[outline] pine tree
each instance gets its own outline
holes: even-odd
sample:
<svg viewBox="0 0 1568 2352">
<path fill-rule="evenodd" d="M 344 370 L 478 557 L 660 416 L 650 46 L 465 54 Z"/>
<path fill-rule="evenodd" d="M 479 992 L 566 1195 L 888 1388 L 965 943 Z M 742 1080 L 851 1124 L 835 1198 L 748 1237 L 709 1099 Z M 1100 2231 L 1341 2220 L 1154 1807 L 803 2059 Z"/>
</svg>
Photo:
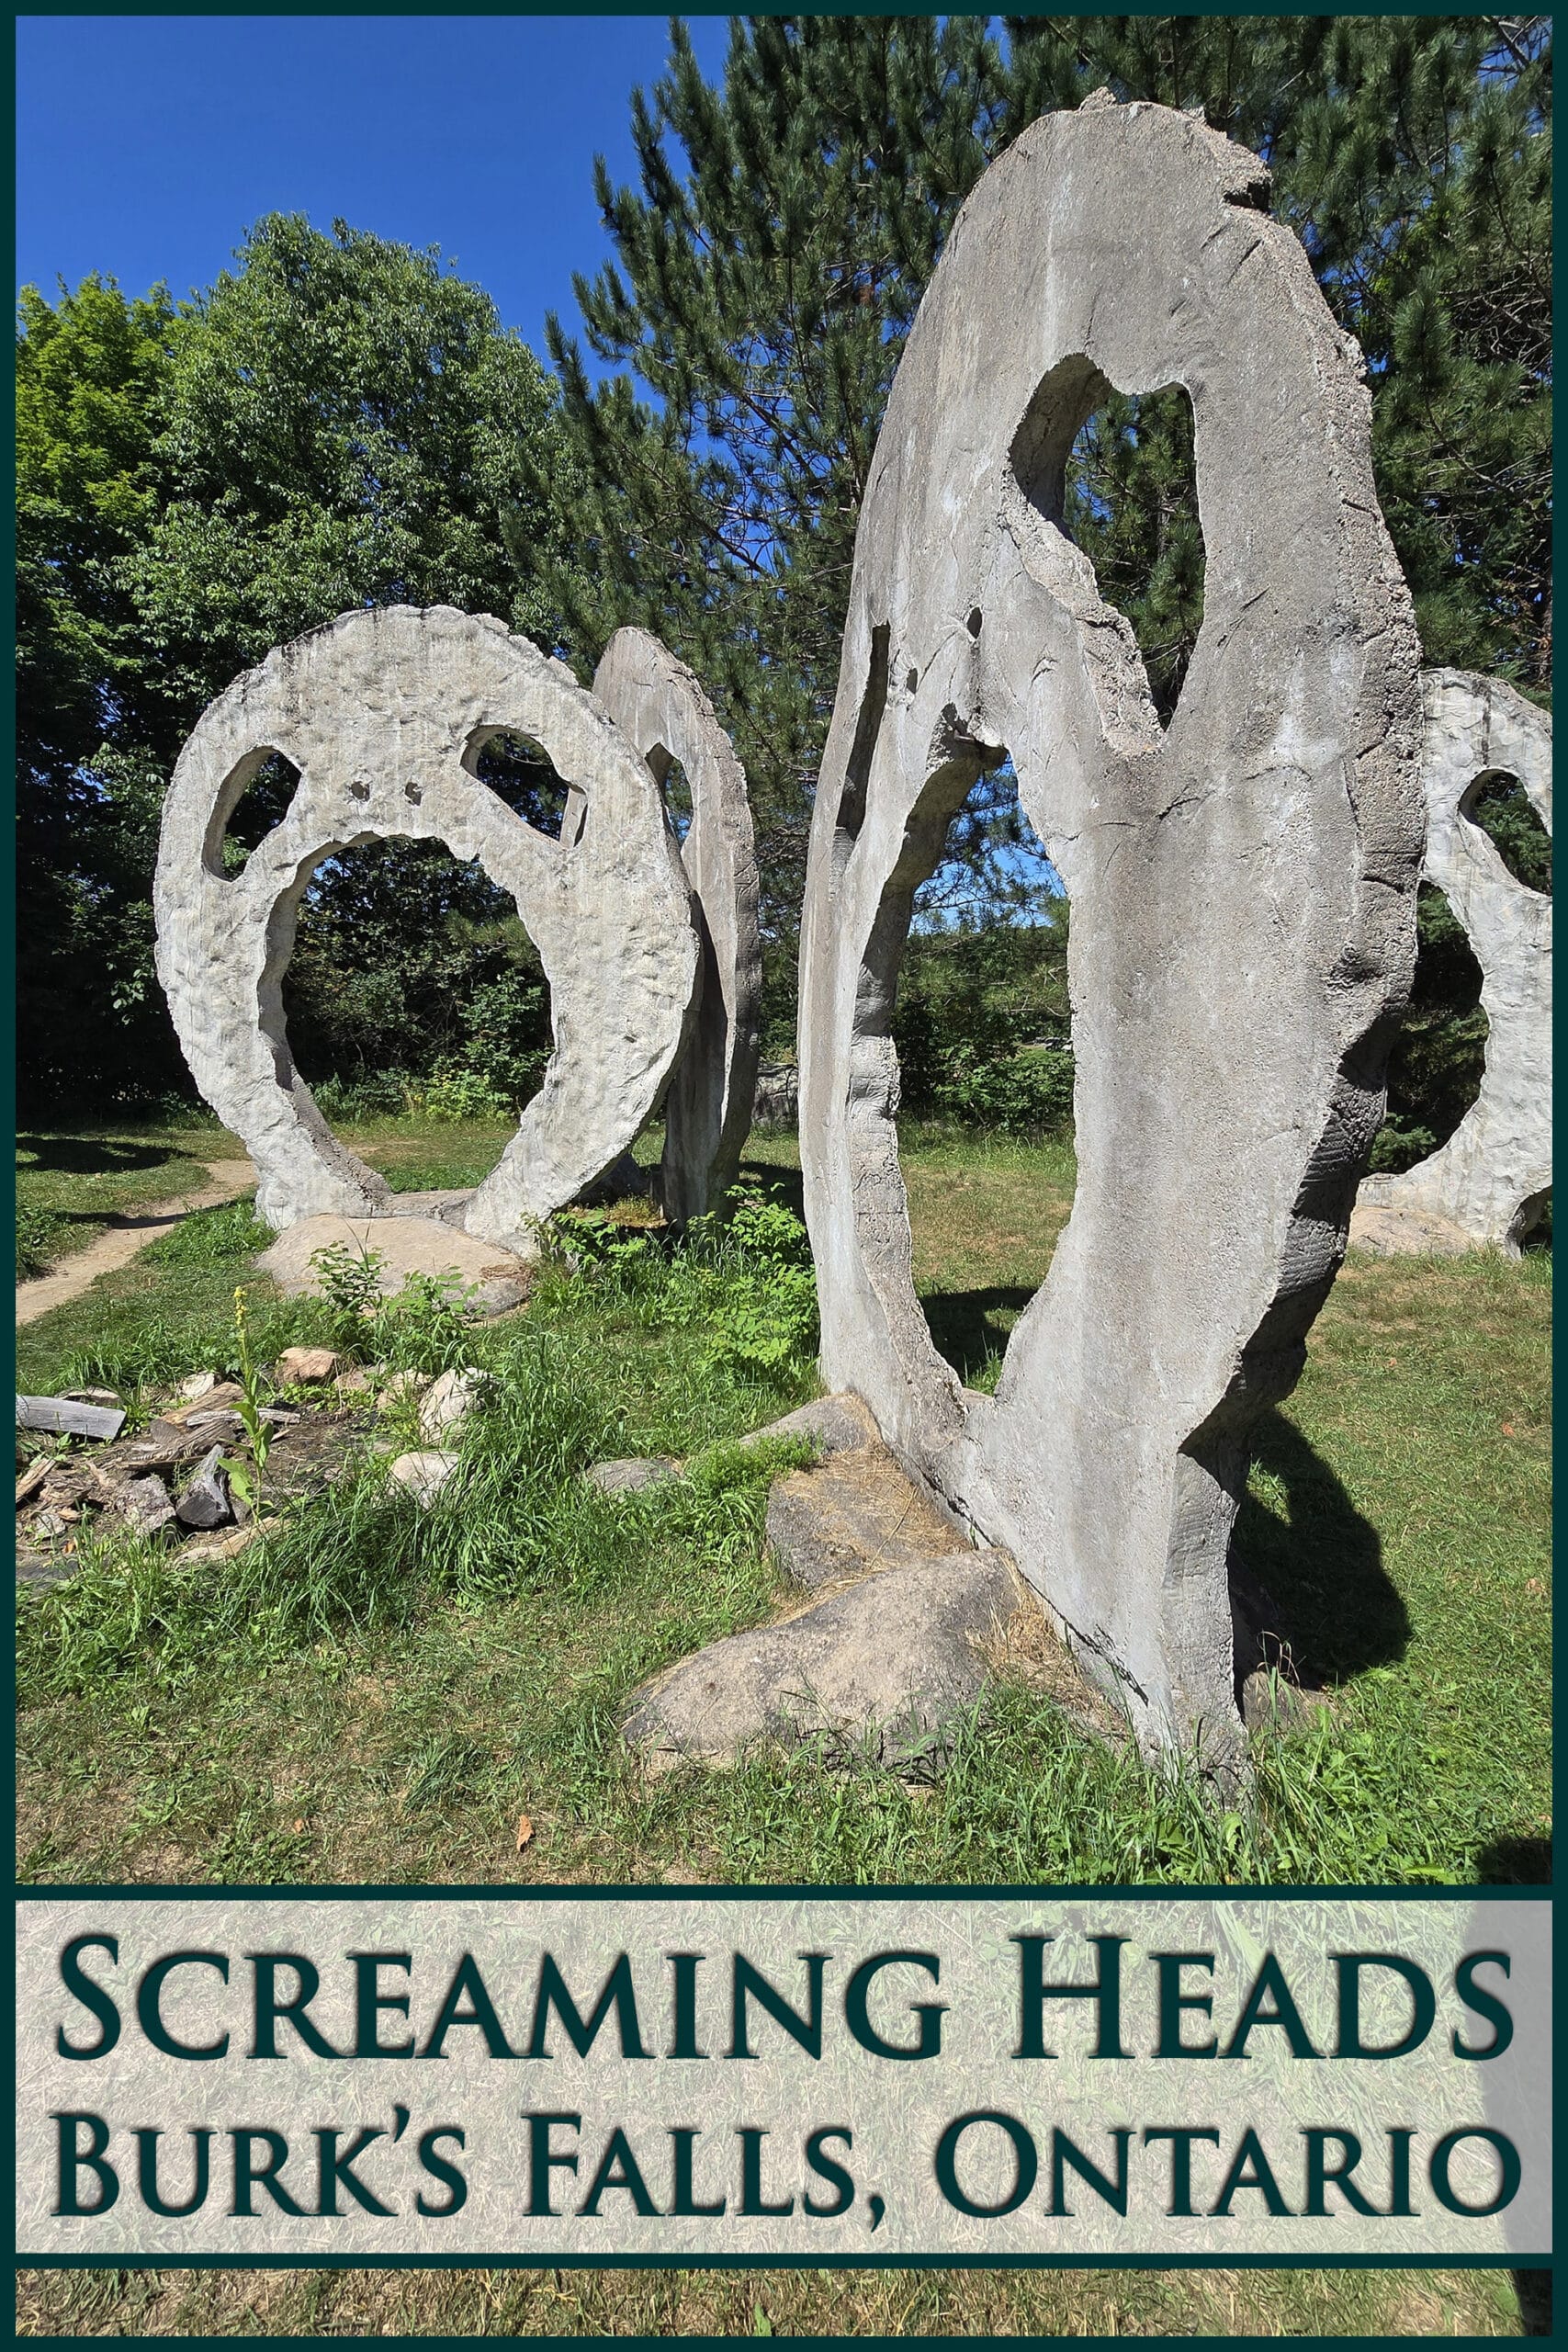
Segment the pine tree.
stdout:
<svg viewBox="0 0 1568 2352">
<path fill-rule="evenodd" d="M 591 348 L 622 373 L 592 389 L 576 346 L 554 319 L 548 332 L 580 474 L 581 594 L 559 587 L 568 650 L 585 675 L 614 627 L 634 619 L 662 633 L 703 674 L 737 739 L 757 799 L 768 927 L 770 1034 L 786 1037 L 793 1014 L 793 949 L 808 808 L 833 696 L 859 501 L 896 363 L 954 210 L 987 163 L 1032 119 L 1108 86 L 1116 96 L 1192 109 L 1270 164 L 1276 214 L 1300 233 L 1327 301 L 1367 353 L 1379 492 L 1416 600 L 1426 656 L 1506 675 L 1540 694 L 1550 679 L 1550 18 L 1043 17 L 1009 18 L 1005 62 L 981 20 L 757 18 L 736 23 L 721 88 L 707 87 L 677 24 L 667 74 L 632 107 L 641 188 L 596 187 L 617 260 L 577 292 Z M 1139 399 L 1112 395 L 1080 435 L 1070 474 L 1068 519 L 1109 596 L 1133 621 L 1162 711 L 1174 706 L 1202 616 L 1202 555 L 1187 395 L 1175 388 Z M 1005 775 L 948 844 L 978 873 L 1021 833 Z"/>
<path fill-rule="evenodd" d="M 573 580 L 552 578 L 570 653 L 585 675 L 615 627 L 635 621 L 657 629 L 700 673 L 736 736 L 757 815 L 772 976 L 789 991 L 811 786 L 832 703 L 856 523 L 889 384 L 948 223 L 998 145 L 1005 87 L 998 50 L 980 19 L 767 17 L 735 21 L 722 89 L 710 88 L 678 23 L 666 74 L 631 104 L 641 188 L 614 187 L 601 159 L 595 189 L 618 256 L 593 282 L 575 281 L 588 342 L 600 358 L 634 372 L 651 399 L 640 398 L 628 373 L 592 388 L 578 348 L 553 317 L 547 334 L 582 479 Z"/>
</svg>

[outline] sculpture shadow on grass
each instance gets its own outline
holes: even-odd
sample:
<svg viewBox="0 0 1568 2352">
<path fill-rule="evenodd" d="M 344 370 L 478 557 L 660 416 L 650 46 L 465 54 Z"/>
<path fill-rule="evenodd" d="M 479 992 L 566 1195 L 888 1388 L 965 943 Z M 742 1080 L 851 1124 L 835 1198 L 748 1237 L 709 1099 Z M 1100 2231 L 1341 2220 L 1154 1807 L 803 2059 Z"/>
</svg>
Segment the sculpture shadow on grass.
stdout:
<svg viewBox="0 0 1568 2352">
<path fill-rule="evenodd" d="M 125 1140 L 24 1132 L 17 1136 L 17 1151 L 32 1169 L 58 1173 L 85 1175 L 119 1175 L 185 1159 L 205 1178 L 208 1163 L 193 1154 L 175 1148 L 166 1142 L 139 1143 Z"/>
<path fill-rule="evenodd" d="M 1552 1842 L 1550 1836 L 1512 1836 L 1500 1838 L 1482 1848 L 1475 1857 L 1475 1881 L 1482 1885 L 1545 1885 L 1552 1883 Z"/>
<path fill-rule="evenodd" d="M 1031 1286 L 998 1286 L 961 1292 L 921 1291 L 920 1303 L 935 1347 L 967 1388 L 977 1385 L 989 1366 L 996 1365 L 1004 1352 L 1014 1324 L 1036 1293 Z"/>
<path fill-rule="evenodd" d="M 1310 1687 L 1321 1687 L 1404 1657 L 1413 1628 L 1404 1600 L 1382 1567 L 1381 1539 L 1334 1472 L 1285 1415 L 1272 1408 L 1260 1415 L 1252 1438 L 1253 1475 L 1238 1512 L 1232 1549 L 1233 1568 L 1261 1585 L 1279 1609 L 1300 1680 Z M 1270 1507 L 1257 1491 L 1261 1476 L 1283 1500 L 1283 1512 Z"/>
</svg>

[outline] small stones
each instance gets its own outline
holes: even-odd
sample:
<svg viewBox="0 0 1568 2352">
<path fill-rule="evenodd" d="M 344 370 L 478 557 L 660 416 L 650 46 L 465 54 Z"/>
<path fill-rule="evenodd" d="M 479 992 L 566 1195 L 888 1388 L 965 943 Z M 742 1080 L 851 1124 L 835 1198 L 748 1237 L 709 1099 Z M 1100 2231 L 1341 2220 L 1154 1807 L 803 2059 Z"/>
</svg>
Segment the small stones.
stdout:
<svg viewBox="0 0 1568 2352">
<path fill-rule="evenodd" d="M 316 1385 L 333 1381 L 348 1367 L 347 1358 L 331 1349 L 297 1346 L 282 1351 L 273 1370 L 276 1385 Z"/>
<path fill-rule="evenodd" d="M 230 1521 L 231 1515 L 227 1482 L 220 1468 L 222 1447 L 214 1445 L 203 1458 L 193 1478 L 175 1506 L 175 1516 L 183 1526 L 196 1530 L 210 1530 Z"/>
<path fill-rule="evenodd" d="M 389 1476 L 410 1491 L 422 1508 L 429 1508 L 458 1465 L 460 1458 L 456 1451 L 433 1449 L 410 1452 L 395 1459 L 389 1466 Z"/>
<path fill-rule="evenodd" d="M 682 1465 L 677 1459 L 666 1456 L 618 1458 L 597 1463 L 582 1473 L 584 1482 L 608 1496 L 639 1491 L 662 1483 L 679 1475 Z"/>
<path fill-rule="evenodd" d="M 493 1384 L 492 1376 L 482 1370 L 451 1370 L 438 1376 L 423 1397 L 419 1418 L 420 1432 L 433 1446 L 458 1429 Z"/>
</svg>

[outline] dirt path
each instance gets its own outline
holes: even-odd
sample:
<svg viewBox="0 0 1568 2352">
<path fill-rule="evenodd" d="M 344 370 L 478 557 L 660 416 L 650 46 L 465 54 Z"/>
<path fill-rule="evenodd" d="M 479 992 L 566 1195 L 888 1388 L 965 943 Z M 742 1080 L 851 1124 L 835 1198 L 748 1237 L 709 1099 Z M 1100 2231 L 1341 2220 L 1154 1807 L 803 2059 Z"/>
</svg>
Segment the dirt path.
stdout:
<svg viewBox="0 0 1568 2352">
<path fill-rule="evenodd" d="M 51 1273 L 17 1284 L 17 1321 L 20 1327 L 81 1296 L 99 1276 L 120 1268 L 193 1210 L 220 1205 L 248 1192 L 256 1182 L 255 1170 L 247 1159 L 208 1164 L 209 1183 L 179 1198 L 157 1204 L 137 1213 L 111 1215 L 105 1220 L 108 1230 Z"/>
</svg>

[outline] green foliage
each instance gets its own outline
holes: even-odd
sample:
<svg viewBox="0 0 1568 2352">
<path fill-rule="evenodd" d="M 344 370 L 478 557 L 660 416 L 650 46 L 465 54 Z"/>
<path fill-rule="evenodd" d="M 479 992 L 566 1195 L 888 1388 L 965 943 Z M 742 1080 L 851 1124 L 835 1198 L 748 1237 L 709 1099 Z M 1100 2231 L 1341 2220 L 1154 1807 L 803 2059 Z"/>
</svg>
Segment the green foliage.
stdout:
<svg viewBox="0 0 1568 2352">
<path fill-rule="evenodd" d="M 212 695 L 277 642 L 358 605 L 404 601 L 494 612 L 548 644 L 556 624 L 527 548 L 561 552 L 562 506 L 530 503 L 524 473 L 564 468 L 547 379 L 486 295 L 422 252 L 337 224 L 328 236 L 294 215 L 263 220 L 211 289 L 177 307 L 162 288 L 135 304 L 96 276 L 52 305 L 24 289 L 17 346 L 20 591 L 18 894 L 32 949 L 24 972 L 22 1088 L 32 1095 L 145 1101 L 185 1078 L 152 967 L 150 886 L 161 801 L 178 747 Z M 522 938 L 513 908 L 479 877 L 452 894 L 420 845 L 378 844 L 380 899 L 367 909 L 330 868 L 306 903 L 292 990 L 309 1074 L 385 1069 L 457 1044 L 467 987 L 498 978 Z M 417 1030 L 435 1004 L 446 1006 L 431 1035 Z"/>
<path fill-rule="evenodd" d="M 16 1214 L 16 1243 L 17 1278 L 18 1282 L 45 1273 L 57 1257 L 68 1226 L 62 1215 L 40 1206 L 18 1203 Z"/>
<path fill-rule="evenodd" d="M 1009 923 L 973 921 L 913 933 L 906 949 L 893 1032 L 899 1057 L 902 1107 L 908 1114 L 1034 1138 L 1071 1128 L 1073 1070 L 1066 979 L 1067 901 L 1037 890 L 1018 894 L 1017 919 Z"/>
<path fill-rule="evenodd" d="M 1454 1132 L 1480 1091 L 1488 1022 L 1480 1002 L 1482 974 L 1467 935 L 1440 890 L 1423 883 L 1417 903 L 1417 965 L 1411 1001 L 1390 1059 L 1388 1087 L 1390 1124 L 1374 1147 L 1374 1166 L 1396 1170 L 1427 1155 L 1415 1147 L 1427 1137 L 1427 1150 L 1437 1148 Z"/>
<path fill-rule="evenodd" d="M 381 1279 L 386 1262 L 379 1252 L 370 1248 L 339 1243 L 313 1251 L 310 1261 L 321 1297 L 333 1319 L 334 1332 L 341 1346 L 358 1343 L 367 1319 L 378 1306 L 382 1298 Z"/>
<path fill-rule="evenodd" d="M 644 1324 L 694 1335 L 705 1371 L 723 1366 L 760 1379 L 784 1375 L 802 1365 L 815 1347 L 818 1328 L 815 1276 L 806 1227 L 784 1204 L 758 1195 L 732 1196 L 728 1216 L 715 1214 L 692 1221 L 681 1246 L 670 1253 L 655 1235 L 620 1226 L 602 1213 L 558 1213 L 549 1221 L 548 1237 L 575 1261 L 614 1283 Z"/>
<path fill-rule="evenodd" d="M 268 1246 L 274 1236 L 255 1216 L 253 1199 L 244 1199 L 207 1209 L 190 1211 L 141 1253 L 148 1262 L 157 1265 L 221 1266 L 243 1261 Z"/>
</svg>

